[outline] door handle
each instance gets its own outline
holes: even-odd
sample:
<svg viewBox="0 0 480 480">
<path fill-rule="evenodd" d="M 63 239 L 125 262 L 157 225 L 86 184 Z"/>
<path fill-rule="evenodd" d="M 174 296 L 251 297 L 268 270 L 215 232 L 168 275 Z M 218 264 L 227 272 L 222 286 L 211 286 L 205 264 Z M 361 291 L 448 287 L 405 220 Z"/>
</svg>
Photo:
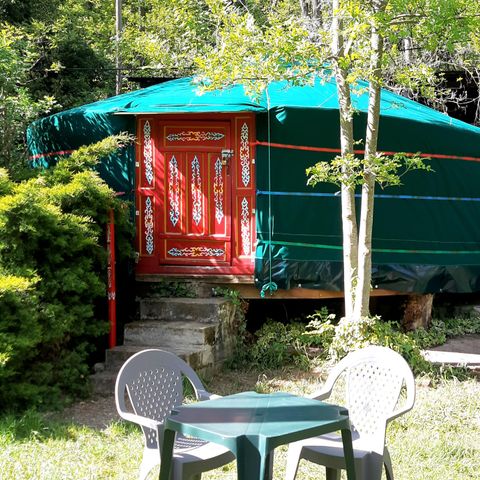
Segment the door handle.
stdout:
<svg viewBox="0 0 480 480">
<path fill-rule="evenodd" d="M 233 150 L 225 149 L 224 148 L 221 152 L 221 157 L 222 165 L 227 166 L 228 168 L 230 160 L 233 156 L 234 154 Z"/>
</svg>

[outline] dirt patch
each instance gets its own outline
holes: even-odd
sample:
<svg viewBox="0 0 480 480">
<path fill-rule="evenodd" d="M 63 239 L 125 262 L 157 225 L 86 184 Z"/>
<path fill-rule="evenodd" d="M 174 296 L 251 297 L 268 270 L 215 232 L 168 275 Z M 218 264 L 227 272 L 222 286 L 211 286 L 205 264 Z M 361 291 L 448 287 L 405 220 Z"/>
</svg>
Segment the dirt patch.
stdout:
<svg viewBox="0 0 480 480">
<path fill-rule="evenodd" d="M 61 412 L 49 414 L 49 418 L 65 422 L 71 422 L 100 430 L 102 430 L 109 426 L 114 421 L 118 421 L 120 418 L 117 413 L 115 404 L 115 400 L 113 396 L 106 397 L 98 396 L 87 400 L 78 402 L 66 408 Z"/>
<path fill-rule="evenodd" d="M 294 369 L 285 368 L 280 370 L 268 371 L 260 374 L 256 371 L 223 371 L 205 380 L 205 386 L 208 391 L 221 395 L 227 395 L 233 393 L 252 390 L 268 392 L 273 391 L 288 391 L 302 395 L 312 391 L 324 377 L 322 368 L 314 372 L 305 372 Z M 95 396 L 87 400 L 77 402 L 59 412 L 48 414 L 48 418 L 66 422 L 70 422 L 101 430 L 109 426 L 112 422 L 121 420 L 116 410 L 114 395 L 110 396 Z"/>
</svg>

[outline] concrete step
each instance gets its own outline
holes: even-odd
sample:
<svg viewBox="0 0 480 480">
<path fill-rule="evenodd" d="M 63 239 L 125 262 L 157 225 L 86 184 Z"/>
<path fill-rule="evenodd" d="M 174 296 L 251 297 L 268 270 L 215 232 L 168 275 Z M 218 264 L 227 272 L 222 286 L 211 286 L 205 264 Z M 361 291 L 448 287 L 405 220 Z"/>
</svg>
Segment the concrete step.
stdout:
<svg viewBox="0 0 480 480">
<path fill-rule="evenodd" d="M 461 366 L 465 366 L 476 369 L 480 368 L 480 354 L 475 354 L 459 352 L 455 352 L 434 350 L 427 350 L 422 353 L 426 359 L 432 363 L 442 365 Z"/>
<path fill-rule="evenodd" d="M 191 321 L 205 323 L 217 322 L 219 318 L 224 318 L 233 315 L 234 307 L 230 301 L 222 297 L 218 298 L 164 298 L 148 297 L 140 300 L 140 320 L 181 321 Z"/>
<path fill-rule="evenodd" d="M 110 396 L 114 394 L 114 390 L 115 386 L 116 378 L 118 372 L 105 371 L 103 372 L 98 372 L 90 377 L 90 381 L 93 395 L 106 396 Z"/>
<path fill-rule="evenodd" d="M 107 351 L 104 364 L 97 364 L 96 374 L 91 377 L 94 393 L 112 395 L 117 374 L 124 362 L 131 356 L 141 350 L 149 348 L 158 348 L 170 351 L 186 361 L 200 375 L 209 375 L 220 368 L 225 360 L 233 355 L 236 340 L 237 326 L 235 314 L 236 308 L 231 301 L 223 297 L 199 298 L 163 298 L 154 295 L 139 299 L 140 311 L 140 320 L 124 325 L 124 344 Z"/>
<path fill-rule="evenodd" d="M 187 362 L 189 356 L 197 352 L 192 352 L 190 348 L 186 349 L 172 348 L 168 348 L 167 346 L 157 345 L 151 345 L 147 346 L 141 345 L 121 345 L 108 350 L 105 353 L 105 368 L 112 369 L 122 366 L 124 362 L 133 355 L 145 349 L 160 349 L 167 350 L 175 354 Z"/>
<path fill-rule="evenodd" d="M 214 369 L 219 367 L 214 365 L 214 351 L 213 347 L 207 347 L 193 351 L 191 349 L 171 348 L 159 345 L 142 346 L 122 345 L 106 351 L 106 358 L 104 364 L 97 364 L 96 368 L 97 372 L 90 377 L 93 391 L 94 394 L 105 396 L 113 394 L 116 378 L 121 367 L 128 358 L 142 350 L 152 348 L 159 348 L 174 353 L 188 363 L 198 374 L 207 376 L 212 374 Z"/>
<path fill-rule="evenodd" d="M 465 367 L 471 370 L 475 375 L 480 376 L 480 335 L 476 334 L 469 334 L 451 338 L 444 344 L 421 352 L 425 358 L 432 363 L 439 365 Z"/>
<path fill-rule="evenodd" d="M 187 350 L 190 346 L 193 350 L 197 350 L 204 346 L 214 345 L 219 322 L 212 323 L 208 323 L 181 321 L 175 321 L 139 321 L 126 324 L 124 330 L 124 345 L 144 346 L 157 345 L 166 347 L 170 349 L 174 348 Z"/>
</svg>

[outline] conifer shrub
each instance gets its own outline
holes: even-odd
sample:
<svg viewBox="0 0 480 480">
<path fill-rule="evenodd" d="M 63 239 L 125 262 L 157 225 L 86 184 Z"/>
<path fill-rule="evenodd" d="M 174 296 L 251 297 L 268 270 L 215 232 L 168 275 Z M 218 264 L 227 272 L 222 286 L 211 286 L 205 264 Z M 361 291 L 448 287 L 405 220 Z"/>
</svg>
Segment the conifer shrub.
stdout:
<svg viewBox="0 0 480 480">
<path fill-rule="evenodd" d="M 35 280 L 11 275 L 0 275 L 0 405 L 8 406 L 18 398 L 31 398 L 32 394 L 35 395 L 29 381 L 26 377 L 25 367 L 32 358 L 33 353 L 41 338 L 41 329 L 38 319 L 38 298 L 35 293 Z"/>
<path fill-rule="evenodd" d="M 131 245 L 132 231 L 128 218 L 128 206 L 116 199 L 114 193 L 100 178 L 93 168 L 100 158 L 114 151 L 130 140 L 127 136 L 111 137 L 89 147 L 83 147 L 36 177 L 19 183 L 9 181 L 5 172 L 0 172 L 0 410 L 25 408 L 32 406 L 52 406 L 73 397 L 78 397 L 88 393 L 88 358 L 97 339 L 108 331 L 108 323 L 96 305 L 106 297 L 106 253 L 103 235 L 109 210 L 114 208 L 116 220 L 116 236 L 123 244 L 122 253 L 127 255 L 132 252 L 125 245 Z"/>
</svg>

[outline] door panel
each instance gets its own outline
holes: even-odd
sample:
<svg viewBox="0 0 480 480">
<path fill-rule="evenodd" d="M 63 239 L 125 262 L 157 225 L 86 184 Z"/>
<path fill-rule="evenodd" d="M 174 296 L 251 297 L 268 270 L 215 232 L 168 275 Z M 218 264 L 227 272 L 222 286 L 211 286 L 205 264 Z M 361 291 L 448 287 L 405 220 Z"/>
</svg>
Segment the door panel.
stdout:
<svg viewBox="0 0 480 480">
<path fill-rule="evenodd" d="M 205 205 L 208 197 L 208 179 L 205 159 L 203 153 L 188 152 L 186 155 L 187 165 L 186 172 L 187 170 L 187 208 L 186 212 L 187 228 L 185 235 L 196 235 L 209 236 Z"/>
<path fill-rule="evenodd" d="M 159 253 L 159 263 L 165 265 L 202 265 L 214 265 L 230 263 L 231 259 L 230 235 L 231 213 L 231 179 L 227 166 L 222 160 L 222 150 L 230 149 L 230 122 L 159 122 L 159 129 L 161 135 L 159 153 L 165 174 L 157 179 L 163 187 L 165 202 L 165 226 L 158 233 L 163 245 Z"/>
<path fill-rule="evenodd" d="M 167 234 L 180 235 L 185 231 L 185 219 L 183 214 L 185 201 L 185 183 L 182 176 L 185 171 L 185 165 L 184 158 L 182 153 L 166 152 L 163 157 L 163 171 L 166 173 L 158 178 L 163 179 L 164 183 L 165 201 L 164 215 L 165 222 L 163 231 Z"/>
<path fill-rule="evenodd" d="M 229 177 L 227 174 L 227 168 L 223 165 L 221 155 L 211 153 L 208 160 L 209 170 L 209 184 L 210 188 L 208 209 L 209 211 L 208 216 L 210 224 L 209 229 L 212 236 L 219 237 L 229 237 L 231 224 L 230 220 L 230 200 L 231 202 L 230 189 L 228 186 Z"/>
</svg>

